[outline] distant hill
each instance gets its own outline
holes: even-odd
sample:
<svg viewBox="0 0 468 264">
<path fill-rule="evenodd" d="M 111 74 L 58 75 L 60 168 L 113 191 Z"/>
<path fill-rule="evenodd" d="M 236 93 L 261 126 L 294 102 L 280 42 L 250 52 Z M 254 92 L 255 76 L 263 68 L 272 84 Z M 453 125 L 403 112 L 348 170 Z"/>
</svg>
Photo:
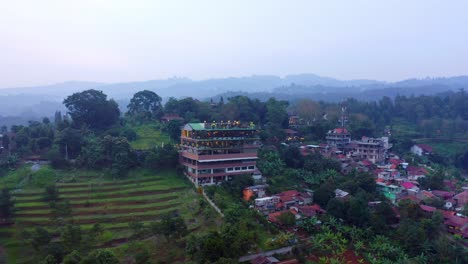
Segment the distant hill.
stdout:
<svg viewBox="0 0 468 264">
<path fill-rule="evenodd" d="M 311 98 L 316 100 L 335 101 L 350 97 L 362 100 L 377 100 L 384 96 L 394 97 L 399 94 L 404 95 L 435 94 L 448 91 L 453 91 L 463 88 L 468 90 L 468 76 L 463 76 L 440 78 L 410 79 L 392 83 L 374 80 L 361 79 L 357 80 L 342 80 L 310 74 L 299 74 L 282 77 L 271 75 L 258 75 L 243 77 L 235 77 L 200 80 L 193 80 L 186 78 L 173 78 L 162 80 L 152 80 L 135 82 L 115 83 L 107 83 L 72 81 L 56 84 L 31 87 L 0 89 L 0 116 L 9 116 L 8 121 L 13 116 L 21 116 L 23 120 L 29 118 L 33 119 L 45 116 L 52 116 L 55 110 L 64 110 L 61 103 L 65 97 L 73 93 L 88 89 L 101 90 L 111 98 L 116 99 L 123 111 L 134 93 L 141 90 L 153 90 L 165 99 L 172 96 L 177 98 L 190 97 L 201 99 L 211 98 L 217 95 L 227 97 L 237 94 L 247 94 L 254 97 L 263 98 L 275 97 L 287 100 L 296 100 L 300 98 Z"/>
</svg>

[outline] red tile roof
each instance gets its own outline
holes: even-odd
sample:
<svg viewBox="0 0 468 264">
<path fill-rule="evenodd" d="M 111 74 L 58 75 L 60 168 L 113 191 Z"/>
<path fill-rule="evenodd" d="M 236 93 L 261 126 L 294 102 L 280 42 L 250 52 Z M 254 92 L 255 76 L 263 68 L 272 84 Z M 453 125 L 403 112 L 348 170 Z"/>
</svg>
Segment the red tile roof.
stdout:
<svg viewBox="0 0 468 264">
<path fill-rule="evenodd" d="M 407 171 L 408 171 L 408 175 L 412 176 L 419 175 L 426 175 L 428 173 L 427 169 L 426 169 L 422 167 L 408 166 Z"/>
<path fill-rule="evenodd" d="M 421 192 L 422 194 L 423 195 L 430 198 L 434 198 L 435 196 L 435 195 L 428 191 L 424 190 Z"/>
<path fill-rule="evenodd" d="M 311 217 L 317 214 L 320 214 L 325 213 L 327 212 L 318 205 L 319 204 L 313 204 L 315 205 L 300 206 L 298 207 L 299 211 L 307 217 Z"/>
<path fill-rule="evenodd" d="M 458 194 L 453 197 L 453 199 L 457 201 L 457 206 L 463 205 L 467 203 L 468 203 L 468 190 L 465 190 L 465 191 Z"/>
<path fill-rule="evenodd" d="M 348 133 L 348 130 L 345 128 L 336 128 L 332 131 L 334 131 L 334 133 Z"/>
<path fill-rule="evenodd" d="M 468 223 L 468 218 L 461 217 L 454 215 L 450 217 L 445 222 L 445 224 L 458 227 L 460 228 L 464 226 L 464 225 Z"/>
<path fill-rule="evenodd" d="M 268 215 L 268 220 L 271 222 L 275 223 L 279 223 L 278 218 L 278 217 L 284 213 L 288 212 L 288 211 L 294 214 L 295 215 L 299 213 L 294 209 L 292 207 L 291 209 L 282 211 L 275 212 Z"/>
<path fill-rule="evenodd" d="M 444 218 L 444 219 L 448 219 L 456 214 L 454 213 L 456 212 L 444 210 L 440 210 Z"/>
<path fill-rule="evenodd" d="M 446 199 L 452 198 L 455 194 L 454 192 L 450 192 L 439 190 L 433 190 L 432 193 L 436 196 L 441 198 Z"/>
<path fill-rule="evenodd" d="M 431 153 L 432 151 L 433 153 L 433 148 L 430 146 L 426 144 L 419 144 L 416 146 L 419 146 L 423 151 Z"/>
<path fill-rule="evenodd" d="M 388 160 L 390 161 L 389 162 L 393 165 L 397 165 L 397 166 L 402 163 L 402 161 L 398 159 L 392 158 Z"/>
<path fill-rule="evenodd" d="M 420 205 L 420 207 L 423 211 L 428 212 L 433 212 L 437 210 L 435 207 L 428 206 L 424 205 Z"/>
<path fill-rule="evenodd" d="M 404 182 L 400 185 L 406 189 L 410 189 L 416 186 L 416 185 L 410 182 Z"/>
</svg>

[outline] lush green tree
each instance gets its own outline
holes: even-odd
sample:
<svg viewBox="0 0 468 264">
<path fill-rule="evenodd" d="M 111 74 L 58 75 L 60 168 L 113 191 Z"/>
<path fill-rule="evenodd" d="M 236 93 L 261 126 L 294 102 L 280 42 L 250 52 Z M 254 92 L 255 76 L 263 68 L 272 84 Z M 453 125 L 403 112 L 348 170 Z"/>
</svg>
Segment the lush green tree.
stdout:
<svg viewBox="0 0 468 264">
<path fill-rule="evenodd" d="M 154 222 L 150 224 L 150 228 L 154 235 L 160 234 L 164 235 L 168 239 L 174 239 L 172 238 L 178 239 L 184 236 L 188 233 L 186 224 L 183 219 L 179 215 L 175 215 L 175 216 L 171 213 L 166 213 L 161 216 L 161 220 L 158 222 Z"/>
<path fill-rule="evenodd" d="M 339 219 L 344 219 L 346 218 L 347 210 L 347 204 L 341 199 L 337 198 L 333 198 L 328 201 L 326 209 L 328 214 L 335 217 Z"/>
<path fill-rule="evenodd" d="M 168 168 L 175 168 L 178 163 L 178 152 L 174 145 L 170 144 L 164 144 L 164 146 L 157 146 L 152 149 L 147 155 L 145 159 L 145 166 L 152 169 L 157 170 Z"/>
<path fill-rule="evenodd" d="M 102 141 L 103 154 L 112 174 L 119 177 L 125 175 L 128 171 L 128 170 L 136 165 L 136 157 L 131 149 L 130 145 L 126 139 L 122 137 L 105 136 Z"/>
<path fill-rule="evenodd" d="M 103 152 L 103 147 L 102 142 L 99 138 L 89 135 L 84 138 L 83 143 L 80 154 L 77 158 L 77 165 L 85 167 L 89 169 L 98 169 L 102 167 L 105 162 Z"/>
<path fill-rule="evenodd" d="M 357 226 L 365 226 L 369 221 L 369 211 L 366 200 L 360 197 L 352 197 L 349 202 L 349 208 L 348 208 L 346 220 L 350 223 Z"/>
<path fill-rule="evenodd" d="M 296 222 L 296 220 L 294 214 L 288 211 L 283 213 L 279 216 L 278 215 L 278 219 L 281 224 L 285 226 L 294 226 Z"/>
<path fill-rule="evenodd" d="M 304 164 L 304 159 L 298 147 L 289 146 L 287 147 L 282 147 L 280 152 L 281 156 L 282 159 L 287 167 L 294 168 L 302 168 Z"/>
<path fill-rule="evenodd" d="M 72 252 L 64 257 L 63 264 L 79 264 L 82 258 L 80 254 L 77 250 L 73 250 Z"/>
<path fill-rule="evenodd" d="M 314 201 L 323 207 L 326 207 L 328 203 L 331 199 L 335 197 L 335 192 L 336 187 L 333 181 L 332 180 L 328 180 L 328 181 L 322 184 L 319 188 L 315 190 L 314 195 Z"/>
<path fill-rule="evenodd" d="M 0 168 L 10 169 L 14 169 L 16 168 L 19 161 L 18 155 L 14 154 L 13 155 L 9 155 L 3 156 L 0 157 Z"/>
<path fill-rule="evenodd" d="M 132 98 L 128 106 L 128 115 L 139 118 L 145 120 L 156 119 L 160 118 L 163 112 L 161 101 L 162 101 L 161 97 L 154 92 L 148 90 L 144 90 L 136 93 Z"/>
<path fill-rule="evenodd" d="M 257 164 L 258 167 L 263 174 L 267 176 L 274 176 L 278 175 L 282 172 L 284 167 L 284 163 L 281 159 L 278 153 L 274 151 L 261 151 L 259 154 L 260 159 Z"/>
<path fill-rule="evenodd" d="M 49 254 L 49 255 L 46 256 L 44 260 L 39 263 L 43 264 L 55 264 L 59 263 L 54 256 Z"/>
<path fill-rule="evenodd" d="M 63 169 L 69 167 L 70 163 L 65 159 L 64 155 L 60 152 L 58 148 L 55 147 L 53 148 L 47 152 L 47 157 L 49 160 L 52 167 L 58 169 Z"/>
<path fill-rule="evenodd" d="M 235 177 L 230 181 L 224 182 L 222 186 L 235 197 L 239 197 L 238 198 L 242 197 L 244 188 L 250 186 L 254 185 L 254 180 L 250 174 L 242 174 L 244 175 L 239 175 Z"/>
<path fill-rule="evenodd" d="M 55 184 L 53 185 L 46 186 L 43 198 L 46 201 L 55 201 L 57 200 L 59 196 L 59 191 Z"/>
<path fill-rule="evenodd" d="M 164 129 L 175 142 L 179 142 L 181 133 L 181 128 L 182 124 L 181 121 L 177 120 L 171 120 L 166 124 L 165 129 Z"/>
<path fill-rule="evenodd" d="M 65 159 L 74 158 L 80 153 L 83 141 L 83 137 L 80 131 L 76 129 L 70 128 L 66 128 L 59 132 L 55 140 L 57 145 L 58 145 L 61 153 L 65 158 Z"/>
<path fill-rule="evenodd" d="M 117 104 L 114 100 L 108 100 L 106 95 L 101 91 L 97 91 L 91 89 L 68 96 L 63 102 L 72 118 L 75 127 L 81 127 L 86 125 L 93 129 L 100 129 L 107 128 L 117 123 L 120 115 L 120 111 Z"/>
<path fill-rule="evenodd" d="M 14 202 L 11 195 L 10 191 L 6 188 L 4 188 L 3 190 L 2 188 L 0 199 L 0 214 L 2 218 L 7 218 L 7 219 L 12 217 L 14 213 Z"/>
<path fill-rule="evenodd" d="M 34 231 L 32 232 L 31 237 L 31 243 L 33 247 L 36 251 L 40 251 L 44 248 L 48 246 L 52 239 L 51 235 L 47 230 L 42 227 L 36 227 Z"/>
<path fill-rule="evenodd" d="M 116 256 L 111 250 L 105 249 L 99 249 L 94 251 L 93 251 L 86 257 L 81 261 L 81 264 L 118 264 L 119 262 L 118 258 Z"/>
<path fill-rule="evenodd" d="M 135 221 L 133 221 L 128 224 L 128 225 L 131 230 L 132 230 L 133 234 L 134 237 L 138 237 L 141 236 L 144 231 L 144 229 L 145 227 L 143 222 Z"/>
<path fill-rule="evenodd" d="M 52 201 L 48 204 L 51 208 L 51 215 L 53 219 L 64 218 L 70 217 L 72 212 L 72 208 L 69 200 L 66 200 L 58 202 L 56 201 Z"/>
<path fill-rule="evenodd" d="M 67 224 L 61 231 L 61 238 L 64 248 L 67 252 L 70 252 L 76 249 L 80 248 L 82 241 L 83 236 L 82 235 L 82 231 L 79 225 L 75 225 Z"/>
</svg>

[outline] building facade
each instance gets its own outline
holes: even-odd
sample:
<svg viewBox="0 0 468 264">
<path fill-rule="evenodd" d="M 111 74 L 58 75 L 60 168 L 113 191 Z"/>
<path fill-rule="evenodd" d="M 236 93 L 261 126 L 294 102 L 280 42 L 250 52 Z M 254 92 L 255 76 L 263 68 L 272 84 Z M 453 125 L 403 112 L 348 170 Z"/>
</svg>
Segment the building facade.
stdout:
<svg viewBox="0 0 468 264">
<path fill-rule="evenodd" d="M 391 148 L 391 144 L 389 144 L 388 137 L 376 138 L 363 137 L 361 140 L 353 141 L 347 146 L 350 148 L 350 152 L 351 156 L 359 157 L 359 158 L 371 161 L 373 163 L 380 163 L 384 161 L 387 154 L 387 150 Z"/>
<path fill-rule="evenodd" d="M 326 139 L 328 146 L 332 147 L 336 147 L 338 149 L 343 150 L 346 146 L 348 144 L 351 142 L 351 135 L 346 128 L 337 128 L 327 132 Z"/>
<path fill-rule="evenodd" d="M 260 145 L 260 140 L 258 135 L 258 131 L 253 123 L 247 125 L 243 125 L 239 122 L 217 123 L 188 123 L 182 129 L 180 149 L 180 163 L 184 169 L 184 173 L 197 185 L 214 184 L 229 180 L 238 175 L 247 174 L 254 174 L 257 169 L 256 162 L 258 158 L 257 152 Z"/>
</svg>

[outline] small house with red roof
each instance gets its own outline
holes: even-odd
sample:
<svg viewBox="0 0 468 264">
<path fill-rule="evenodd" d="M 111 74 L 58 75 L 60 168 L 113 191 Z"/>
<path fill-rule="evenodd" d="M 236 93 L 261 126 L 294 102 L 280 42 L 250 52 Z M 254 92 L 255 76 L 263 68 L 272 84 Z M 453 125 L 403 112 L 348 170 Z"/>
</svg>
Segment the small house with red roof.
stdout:
<svg viewBox="0 0 468 264">
<path fill-rule="evenodd" d="M 414 154 L 419 156 L 428 155 L 432 154 L 433 153 L 433 149 L 431 146 L 424 144 L 417 144 L 412 146 L 410 151 Z"/>
<path fill-rule="evenodd" d="M 419 191 L 419 187 L 414 184 L 414 183 L 406 181 L 407 182 L 402 182 L 401 185 L 405 190 L 408 190 Z"/>
<path fill-rule="evenodd" d="M 444 223 L 446 226 L 449 233 L 461 235 L 464 239 L 468 238 L 468 218 L 455 215 L 449 217 Z"/>
<path fill-rule="evenodd" d="M 296 220 L 300 219 L 300 217 L 299 212 L 295 209 L 297 208 L 292 208 L 288 210 L 279 211 L 268 214 L 268 218 L 267 218 L 269 222 L 274 223 L 280 225 L 282 224 L 279 217 L 283 214 L 288 212 L 292 213 L 295 217 Z"/>
<path fill-rule="evenodd" d="M 310 205 L 298 206 L 298 211 L 303 216 L 301 217 L 308 218 L 312 217 L 316 215 L 325 214 L 326 212 L 325 210 L 321 208 L 318 204 L 313 204 L 315 205 Z"/>
<path fill-rule="evenodd" d="M 288 190 L 290 191 L 286 191 L 273 195 L 279 197 L 280 202 L 284 204 L 287 207 L 295 205 L 299 205 L 310 204 L 312 201 L 312 194 L 307 192 L 299 192 L 296 190 Z"/>
<path fill-rule="evenodd" d="M 423 167 L 409 166 L 407 168 L 407 174 L 409 179 L 412 180 L 416 180 L 419 178 L 425 177 L 428 173 L 427 169 Z"/>
<path fill-rule="evenodd" d="M 436 211 L 437 211 L 437 208 L 430 206 L 424 205 L 420 205 L 420 207 L 424 214 L 429 217 Z"/>
<path fill-rule="evenodd" d="M 184 119 L 177 114 L 173 113 L 170 113 L 163 115 L 160 120 L 165 123 L 167 123 L 171 121 L 183 121 Z"/>
<path fill-rule="evenodd" d="M 441 190 L 433 190 L 432 193 L 436 196 L 444 200 L 448 200 L 453 198 L 455 194 L 454 192 L 445 191 Z"/>
<path fill-rule="evenodd" d="M 456 208 L 463 208 L 467 203 L 468 205 L 468 190 L 466 190 L 454 196 L 453 198 L 456 202 Z"/>
</svg>

